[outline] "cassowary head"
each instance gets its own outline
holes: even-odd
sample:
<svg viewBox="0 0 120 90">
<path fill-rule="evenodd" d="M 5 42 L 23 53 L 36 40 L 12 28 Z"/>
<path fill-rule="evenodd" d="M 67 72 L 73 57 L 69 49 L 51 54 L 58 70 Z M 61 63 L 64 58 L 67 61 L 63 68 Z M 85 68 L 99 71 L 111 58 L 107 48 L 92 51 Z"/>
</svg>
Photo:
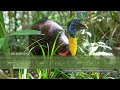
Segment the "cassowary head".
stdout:
<svg viewBox="0 0 120 90">
<path fill-rule="evenodd" d="M 67 25 L 67 29 L 70 35 L 70 36 L 74 38 L 75 36 L 76 31 L 79 31 L 81 29 L 88 28 L 86 26 L 81 23 L 79 19 L 75 18 L 73 18 L 73 19 L 69 21 Z"/>
<path fill-rule="evenodd" d="M 67 30 L 69 34 L 69 36 L 72 38 L 69 38 L 68 49 L 66 52 L 60 52 L 59 55 L 65 55 L 63 56 L 67 55 L 67 54 L 69 50 L 74 57 L 76 54 L 77 49 L 77 45 L 74 44 L 78 44 L 77 43 L 76 39 L 75 36 L 76 38 L 75 33 L 81 29 L 83 29 L 88 28 L 86 26 L 81 23 L 79 19 L 75 18 L 74 18 L 68 22 L 67 26 Z"/>
</svg>

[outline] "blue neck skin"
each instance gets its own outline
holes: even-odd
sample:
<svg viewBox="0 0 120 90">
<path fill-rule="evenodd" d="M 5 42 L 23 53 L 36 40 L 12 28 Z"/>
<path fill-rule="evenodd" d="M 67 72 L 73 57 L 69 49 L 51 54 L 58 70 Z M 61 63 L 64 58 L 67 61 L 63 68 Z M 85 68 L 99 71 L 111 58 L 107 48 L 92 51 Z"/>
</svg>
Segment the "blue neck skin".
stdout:
<svg viewBox="0 0 120 90">
<path fill-rule="evenodd" d="M 75 38 L 75 33 L 71 26 L 71 24 L 69 28 L 68 27 L 69 31 L 70 37 Z"/>
</svg>

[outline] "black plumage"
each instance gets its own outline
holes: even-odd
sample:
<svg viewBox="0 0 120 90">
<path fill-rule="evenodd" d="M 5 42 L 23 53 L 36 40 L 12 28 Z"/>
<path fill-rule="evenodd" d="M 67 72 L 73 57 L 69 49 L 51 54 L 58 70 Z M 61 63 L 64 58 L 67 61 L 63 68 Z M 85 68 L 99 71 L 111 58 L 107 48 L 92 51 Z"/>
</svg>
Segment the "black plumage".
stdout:
<svg viewBox="0 0 120 90">
<path fill-rule="evenodd" d="M 47 55 L 48 51 L 49 51 L 50 54 L 55 40 L 57 36 L 58 35 L 59 35 L 56 43 L 55 50 L 58 46 L 59 47 L 56 51 L 56 54 L 58 54 L 58 52 L 63 52 L 68 51 L 68 43 L 69 45 L 68 39 L 62 27 L 55 22 L 46 18 L 42 18 L 41 20 L 36 22 L 33 26 L 32 29 L 35 30 L 39 30 L 45 35 L 33 35 L 29 36 L 29 42 L 30 48 L 28 49 L 31 49 L 33 54 L 40 55 L 42 55 L 42 51 L 39 45 L 40 44 L 41 45 L 42 45 L 45 52 Z M 35 43 L 36 40 L 37 41 L 39 42 L 39 44 L 37 43 L 38 42 Z M 61 34 L 58 34 L 59 33 Z"/>
</svg>

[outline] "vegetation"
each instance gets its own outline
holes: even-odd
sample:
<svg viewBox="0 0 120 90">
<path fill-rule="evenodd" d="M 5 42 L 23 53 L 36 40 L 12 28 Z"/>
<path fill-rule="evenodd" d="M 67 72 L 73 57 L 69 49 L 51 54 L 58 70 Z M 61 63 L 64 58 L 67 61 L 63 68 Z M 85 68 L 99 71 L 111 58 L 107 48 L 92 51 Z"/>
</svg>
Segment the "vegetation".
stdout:
<svg viewBox="0 0 120 90">
<path fill-rule="evenodd" d="M 53 20 L 59 24 L 66 30 L 66 25 L 69 20 L 74 17 L 76 17 L 80 19 L 82 23 L 83 23 L 89 28 L 87 29 L 83 29 L 83 30 L 76 33 L 77 37 L 78 45 L 78 50 L 77 54 L 81 57 L 76 59 L 80 60 L 80 59 L 86 56 L 91 57 L 89 56 L 102 55 L 111 55 L 116 57 L 120 55 L 120 49 L 119 51 L 120 45 L 120 12 L 118 11 L 67 11 L 1 11 L 0 14 L 0 51 L 1 57 L 4 56 L 7 60 L 11 55 L 11 53 L 15 54 L 16 53 L 21 53 L 19 52 L 30 54 L 31 50 L 27 49 L 29 48 L 28 35 L 41 35 L 41 32 L 39 31 L 34 30 L 34 31 L 31 30 L 31 26 L 38 20 L 42 17 L 48 17 L 48 18 Z M 47 68 L 43 69 L 43 68 L 30 69 L 22 68 L 17 68 L 13 69 L 9 68 L 1 68 L 0 73 L 0 78 L 4 78 L 11 79 L 9 78 L 28 79 L 115 79 L 119 79 L 120 77 L 119 72 L 119 68 L 116 69 L 112 71 L 100 71 L 98 70 L 94 71 L 90 70 L 72 71 L 68 72 L 69 70 L 65 72 L 63 69 L 59 68 L 60 69 L 54 68 L 55 69 Z M 43 56 L 51 56 L 49 57 L 55 56 L 55 51 L 56 51 L 55 47 L 56 41 L 55 39 L 53 47 L 51 51 L 48 55 L 45 55 L 44 51 L 43 46 L 39 44 L 42 50 Z M 50 45 L 46 46 L 49 47 L 49 46 Z"/>
</svg>

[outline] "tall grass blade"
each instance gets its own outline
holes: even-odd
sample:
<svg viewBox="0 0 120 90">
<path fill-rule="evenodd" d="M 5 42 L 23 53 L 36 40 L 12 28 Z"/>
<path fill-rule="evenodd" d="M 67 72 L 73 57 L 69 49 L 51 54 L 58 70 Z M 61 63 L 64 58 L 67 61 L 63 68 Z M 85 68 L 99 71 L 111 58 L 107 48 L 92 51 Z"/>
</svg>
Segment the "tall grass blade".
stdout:
<svg viewBox="0 0 120 90">
<path fill-rule="evenodd" d="M 23 79 L 26 79 L 27 73 L 27 69 L 24 69 Z"/>
<path fill-rule="evenodd" d="M 5 39 L 6 38 L 0 38 L 0 49 L 1 49 L 4 43 Z"/>
<path fill-rule="evenodd" d="M 1 37 L 5 37 L 6 35 L 5 27 L 4 20 L 3 13 L 4 12 L 0 11 L 0 35 Z"/>
<path fill-rule="evenodd" d="M 55 50 L 56 43 L 58 38 L 60 34 L 60 32 L 59 32 L 55 39 L 52 49 L 51 54 L 51 56 L 53 56 L 55 52 L 54 50 Z"/>
</svg>

